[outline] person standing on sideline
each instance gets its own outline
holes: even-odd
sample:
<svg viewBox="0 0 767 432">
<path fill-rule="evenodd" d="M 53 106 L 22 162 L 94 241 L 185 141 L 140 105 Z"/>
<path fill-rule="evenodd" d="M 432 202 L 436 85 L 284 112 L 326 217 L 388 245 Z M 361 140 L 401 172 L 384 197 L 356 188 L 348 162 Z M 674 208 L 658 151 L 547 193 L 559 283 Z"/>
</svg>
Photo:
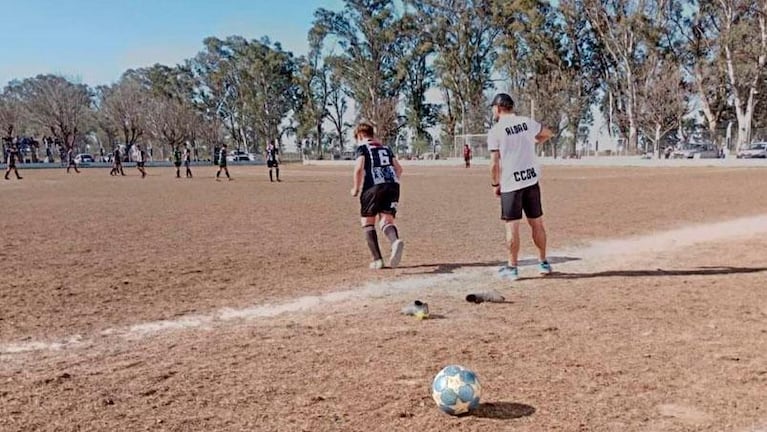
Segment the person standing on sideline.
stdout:
<svg viewBox="0 0 767 432">
<path fill-rule="evenodd" d="M 16 144 L 16 143 L 11 142 L 7 150 L 6 159 L 7 168 L 4 176 L 5 180 L 10 180 L 9 174 L 14 171 L 16 178 L 19 180 L 24 179 L 20 175 L 17 168 L 17 161 L 20 160 L 20 153 Z"/>
<path fill-rule="evenodd" d="M 74 149 L 71 145 L 67 151 L 67 155 L 68 165 L 66 171 L 68 173 L 69 173 L 71 168 L 74 168 L 75 172 L 79 174 L 80 172 L 77 165 L 76 160 L 74 153 Z"/>
<path fill-rule="evenodd" d="M 179 144 L 175 146 L 174 145 L 173 157 L 174 165 L 176 169 L 176 178 L 181 178 L 180 175 L 180 169 L 182 161 L 182 153 L 180 148 L 180 144 Z"/>
<path fill-rule="evenodd" d="M 272 171 L 273 168 L 276 173 L 276 181 L 281 182 L 280 178 L 279 169 L 279 149 L 275 142 L 268 144 L 265 153 L 267 164 L 269 171 L 270 182 L 274 182 Z"/>
<path fill-rule="evenodd" d="M 230 176 L 227 165 L 227 145 L 228 144 L 224 143 L 221 148 L 219 152 L 218 159 L 219 169 L 216 174 L 216 180 L 220 182 L 220 176 L 222 169 L 225 173 L 227 178 L 231 181 L 232 179 Z"/>
<path fill-rule="evenodd" d="M 544 275 L 552 273 L 552 268 L 547 258 L 546 251 L 547 238 L 544 225 L 540 186 L 540 170 L 536 154 L 536 145 L 544 142 L 552 137 L 552 132 L 534 120 L 514 113 L 514 101 L 508 94 L 500 93 L 493 100 L 492 104 L 494 124 L 488 135 L 488 149 L 491 153 L 491 183 L 495 196 L 500 197 L 501 203 L 501 219 L 505 222 L 508 253 L 508 263 L 499 270 L 499 275 L 502 279 L 515 280 L 519 279 L 518 260 L 520 248 L 519 227 L 523 212 L 532 230 L 533 241 L 539 252 L 539 272 Z"/>
<path fill-rule="evenodd" d="M 192 172 L 190 167 L 191 165 L 191 152 L 187 144 L 186 143 L 184 148 L 183 155 L 183 161 L 186 172 L 186 178 L 191 178 L 193 177 Z"/>
<path fill-rule="evenodd" d="M 463 153 L 465 164 L 465 168 L 470 168 L 470 164 L 472 157 L 472 150 L 469 144 L 467 142 L 465 145 L 464 143 Z"/>
<path fill-rule="evenodd" d="M 135 156 L 136 162 L 136 166 L 140 173 L 142 178 L 145 178 L 147 174 L 146 173 L 145 165 L 147 158 L 147 154 L 145 150 L 138 144 L 136 144 Z"/>
<path fill-rule="evenodd" d="M 361 223 L 367 243 L 373 259 L 370 268 L 376 270 L 384 268 L 384 264 L 380 249 L 375 225 L 378 218 L 382 232 L 391 243 L 391 253 L 389 263 L 391 268 L 396 268 L 401 260 L 404 248 L 404 243 L 399 237 L 395 221 L 400 194 L 400 179 L 402 172 L 402 168 L 393 151 L 387 146 L 383 145 L 374 138 L 374 129 L 372 125 L 363 122 L 358 125 L 355 131 L 355 138 L 358 142 L 351 194 L 354 197 L 360 196 L 361 212 Z"/>
</svg>

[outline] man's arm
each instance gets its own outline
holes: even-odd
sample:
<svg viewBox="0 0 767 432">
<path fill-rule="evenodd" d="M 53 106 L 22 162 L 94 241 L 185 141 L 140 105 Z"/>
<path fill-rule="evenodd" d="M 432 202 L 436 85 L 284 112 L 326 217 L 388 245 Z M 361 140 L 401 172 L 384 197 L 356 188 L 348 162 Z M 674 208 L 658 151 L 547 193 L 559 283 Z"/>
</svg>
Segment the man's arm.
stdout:
<svg viewBox="0 0 767 432">
<path fill-rule="evenodd" d="M 402 173 L 403 169 L 401 165 L 398 160 L 395 156 L 392 160 L 392 165 L 395 171 L 397 178 L 401 178 Z"/>
<path fill-rule="evenodd" d="M 500 154 L 498 150 L 491 150 L 491 162 L 490 166 L 491 168 L 491 185 L 494 189 L 497 196 L 500 192 Z"/>
<path fill-rule="evenodd" d="M 535 139 L 537 144 L 541 144 L 550 139 L 553 135 L 552 131 L 546 127 L 542 125 L 541 128 L 540 132 L 535 136 Z"/>
<path fill-rule="evenodd" d="M 362 186 L 364 174 L 364 164 L 365 160 L 364 156 L 359 156 L 356 161 L 354 170 L 353 175 L 353 187 L 351 191 L 351 196 L 357 196 L 359 193 Z"/>
</svg>

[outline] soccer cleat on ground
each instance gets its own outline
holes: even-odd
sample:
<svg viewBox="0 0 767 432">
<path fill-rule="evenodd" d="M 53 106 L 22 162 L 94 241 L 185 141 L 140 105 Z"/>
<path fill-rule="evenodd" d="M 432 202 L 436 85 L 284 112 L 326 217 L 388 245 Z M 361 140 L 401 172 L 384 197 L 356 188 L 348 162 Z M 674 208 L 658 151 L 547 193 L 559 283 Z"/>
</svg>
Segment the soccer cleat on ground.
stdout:
<svg viewBox="0 0 767 432">
<path fill-rule="evenodd" d="M 486 292 L 474 293 L 466 295 L 466 301 L 479 304 L 479 303 L 488 302 L 502 303 L 505 302 L 505 298 L 496 291 L 488 291 Z"/>
<path fill-rule="evenodd" d="M 417 317 L 415 318 L 424 319 L 429 317 L 429 313 L 428 304 L 420 301 L 421 300 L 416 300 L 412 303 L 402 309 L 401 313 L 405 315 L 411 315 Z"/>
<path fill-rule="evenodd" d="M 401 260 L 404 248 L 404 241 L 398 239 L 393 242 L 392 246 L 392 250 L 390 260 L 390 268 L 396 268 L 399 264 Z"/>
<path fill-rule="evenodd" d="M 553 270 L 552 267 L 548 261 L 543 261 L 539 263 L 539 273 L 542 275 L 547 275 L 551 274 Z"/>
<path fill-rule="evenodd" d="M 498 277 L 504 280 L 515 281 L 519 279 L 519 272 L 517 267 L 513 267 L 506 265 L 499 269 L 498 273 Z"/>
<path fill-rule="evenodd" d="M 376 260 L 370 263 L 369 268 L 373 270 L 379 270 L 384 268 L 384 263 L 382 259 L 378 259 L 380 260 Z"/>
</svg>

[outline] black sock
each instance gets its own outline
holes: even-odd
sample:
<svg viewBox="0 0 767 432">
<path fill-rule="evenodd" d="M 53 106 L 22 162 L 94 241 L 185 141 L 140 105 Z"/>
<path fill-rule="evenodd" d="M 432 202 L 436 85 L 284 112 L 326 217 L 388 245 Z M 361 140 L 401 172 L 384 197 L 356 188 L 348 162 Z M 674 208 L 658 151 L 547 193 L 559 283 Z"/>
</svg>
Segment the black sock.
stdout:
<svg viewBox="0 0 767 432">
<path fill-rule="evenodd" d="M 366 240 L 374 261 L 382 259 L 376 230 L 375 225 L 368 225 L 362 228 L 365 234 Z"/>
<path fill-rule="evenodd" d="M 218 170 L 216 176 L 216 178 L 219 178 L 220 176 L 221 170 Z"/>
<path fill-rule="evenodd" d="M 230 178 L 230 174 L 229 174 L 228 170 L 229 169 L 225 170 L 226 177 L 229 178 Z"/>
<path fill-rule="evenodd" d="M 272 170 L 270 167 L 269 172 L 270 181 L 273 181 L 273 175 Z"/>
<path fill-rule="evenodd" d="M 279 168 L 275 168 L 276 176 L 276 178 L 279 182 Z"/>
<path fill-rule="evenodd" d="M 398 240 L 398 231 L 395 225 L 391 224 L 388 224 L 383 227 L 382 231 L 389 241 L 392 243 L 397 240 Z"/>
</svg>

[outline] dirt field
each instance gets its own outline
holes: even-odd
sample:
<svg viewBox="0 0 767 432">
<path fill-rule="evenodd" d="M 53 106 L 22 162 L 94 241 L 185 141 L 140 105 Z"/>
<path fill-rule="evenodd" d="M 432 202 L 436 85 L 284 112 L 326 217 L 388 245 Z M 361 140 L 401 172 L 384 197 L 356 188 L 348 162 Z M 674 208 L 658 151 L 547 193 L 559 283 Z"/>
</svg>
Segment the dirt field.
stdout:
<svg viewBox="0 0 767 432">
<path fill-rule="evenodd" d="M 175 179 L 171 169 L 152 169 L 148 178 L 110 178 L 105 170 L 86 170 L 78 176 L 50 170 L 25 171 L 25 180 L 0 183 L 0 218 L 3 222 L 0 291 L 0 430 L 481 431 L 767 431 L 767 301 L 764 297 L 767 222 L 752 219 L 754 232 L 739 227 L 737 240 L 727 240 L 718 222 L 767 214 L 767 170 L 738 168 L 546 168 L 542 185 L 555 275 L 545 279 L 530 277 L 511 285 L 493 280 L 494 266 L 503 260 L 503 232 L 485 168 L 406 168 L 399 225 L 407 246 L 403 268 L 372 273 L 357 219 L 357 202 L 349 196 L 349 169 L 286 167 L 280 184 L 270 184 L 264 168 L 232 167 L 233 182 L 214 182 L 212 168 L 197 170 L 195 180 Z M 485 405 L 473 417 L 453 418 L 436 411 L 429 393 L 430 380 L 441 367 L 454 362 L 476 369 L 483 384 Z M 398 314 L 401 306 L 417 297 L 429 302 L 438 318 L 419 322 Z M 499 289 L 509 303 L 471 306 L 462 299 L 469 291 Z M 588 246 L 597 240 L 628 239 L 599 248 Z M 524 255 L 533 253 L 525 231 Z M 672 231 L 695 224 L 700 230 Z"/>
</svg>

